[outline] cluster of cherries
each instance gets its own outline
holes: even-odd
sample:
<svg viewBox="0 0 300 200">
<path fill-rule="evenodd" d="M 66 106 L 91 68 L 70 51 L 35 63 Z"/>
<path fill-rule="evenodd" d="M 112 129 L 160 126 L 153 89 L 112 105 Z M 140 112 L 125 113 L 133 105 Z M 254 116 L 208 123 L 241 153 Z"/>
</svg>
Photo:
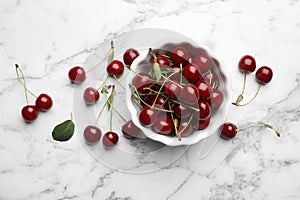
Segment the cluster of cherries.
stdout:
<svg viewBox="0 0 300 200">
<path fill-rule="evenodd" d="M 248 55 L 244 55 L 240 60 L 238 64 L 238 69 L 239 67 L 240 72 L 244 73 L 244 77 L 243 88 L 241 94 L 237 97 L 236 102 L 231 103 L 236 106 L 245 106 L 252 102 L 257 96 L 260 90 L 262 85 L 268 84 L 272 79 L 273 75 L 272 69 L 270 67 L 264 66 L 260 67 L 256 72 L 255 77 L 256 75 L 256 80 L 259 84 L 259 85 L 258 89 L 253 98 L 246 103 L 244 104 L 240 104 L 244 97 L 243 96 L 245 90 L 246 82 L 246 78 L 247 74 L 254 72 L 256 68 L 256 62 L 255 60 L 252 56 Z M 222 125 L 220 129 L 221 137 L 225 139 L 229 139 L 234 138 L 239 131 L 245 130 L 249 128 L 261 126 L 269 128 L 273 130 L 278 137 L 280 136 L 279 132 L 273 127 L 267 123 L 261 122 L 254 124 L 249 125 L 245 127 L 241 128 L 238 129 L 236 125 L 235 124 L 230 122 L 227 122 Z"/>
<path fill-rule="evenodd" d="M 25 77 L 22 71 L 18 65 L 19 64 L 15 64 L 17 77 L 18 77 L 18 80 L 23 87 L 25 92 L 26 102 L 27 105 L 23 107 L 21 113 L 24 120 L 26 122 L 30 123 L 34 121 L 38 116 L 40 111 L 45 112 L 49 110 L 52 107 L 53 103 L 53 102 L 50 96 L 44 93 L 43 93 L 38 96 L 37 96 L 31 91 L 27 88 Z M 36 99 L 35 104 L 36 105 L 29 105 L 28 94 L 29 93 L 30 94 Z M 21 77 L 20 75 L 21 73 Z"/>
<path fill-rule="evenodd" d="M 119 135 L 115 132 L 112 131 L 112 111 L 116 112 L 119 116 L 125 123 L 122 127 L 122 132 L 126 138 L 135 138 L 141 131 L 134 125 L 132 121 L 128 121 L 114 108 L 113 103 L 113 99 L 115 92 L 115 85 L 105 85 L 107 78 L 110 77 L 114 78 L 120 85 L 121 83 L 117 80 L 124 73 L 124 65 L 122 61 L 116 60 L 111 60 L 108 64 L 106 68 L 108 75 L 101 85 L 97 88 L 91 87 L 86 88 L 83 94 L 83 99 L 87 105 L 92 105 L 96 103 L 100 98 L 100 94 L 104 94 L 107 98 L 96 119 L 95 125 L 88 125 L 84 130 L 83 136 L 87 144 L 93 145 L 97 143 L 101 139 L 102 135 L 101 128 L 97 127 L 97 123 L 105 107 L 108 106 L 111 112 L 110 115 L 110 130 L 103 135 L 102 142 L 104 147 L 109 148 L 113 147 L 118 143 L 119 139 Z M 68 75 L 72 83 L 79 84 L 86 80 L 86 74 L 85 69 L 79 66 L 71 68 Z M 123 60 L 126 66 L 130 66 L 133 60 L 139 56 L 139 53 L 134 49 L 128 49 L 123 56 Z M 113 55 L 113 51 L 114 47 L 112 42 L 111 44 L 111 48 L 106 58 L 111 54 Z M 88 70 L 87 73 L 96 67 L 101 62 L 96 65 Z M 110 93 L 109 97 L 106 96 Z"/>
<path fill-rule="evenodd" d="M 218 88 L 218 77 L 213 66 L 213 61 L 206 53 L 200 52 L 190 52 L 183 44 L 179 46 L 174 46 L 171 51 L 167 51 L 158 49 L 154 50 L 150 49 L 149 54 L 150 63 L 145 66 L 138 66 L 145 69 L 145 72 L 137 73 L 133 81 L 131 86 L 136 102 L 141 108 L 139 115 L 139 121 L 144 126 L 150 128 L 155 132 L 159 134 L 171 136 L 177 136 L 179 140 L 183 137 L 187 137 L 191 135 L 194 130 L 204 130 L 209 126 L 212 113 L 219 108 L 223 101 L 223 94 Z M 158 78 L 155 72 L 155 65 L 159 67 L 161 76 Z"/>
</svg>

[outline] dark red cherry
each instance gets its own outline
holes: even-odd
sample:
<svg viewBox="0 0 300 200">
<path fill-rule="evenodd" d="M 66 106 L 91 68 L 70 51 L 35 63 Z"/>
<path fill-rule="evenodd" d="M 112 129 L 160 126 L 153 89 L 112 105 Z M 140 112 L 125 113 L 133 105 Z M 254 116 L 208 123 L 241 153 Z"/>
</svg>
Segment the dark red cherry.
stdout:
<svg viewBox="0 0 300 200">
<path fill-rule="evenodd" d="M 204 130 L 205 129 L 209 126 L 210 122 L 211 117 L 210 119 L 210 117 L 207 118 L 203 120 L 195 120 L 194 124 L 193 125 L 194 129 L 200 130 Z"/>
<path fill-rule="evenodd" d="M 43 93 L 39 95 L 35 102 L 35 104 L 39 109 L 41 111 L 46 111 L 50 109 L 52 107 L 53 103 L 53 102 L 50 96 L 46 94 Z"/>
<path fill-rule="evenodd" d="M 114 76 L 119 77 L 123 74 L 124 68 L 124 64 L 121 62 L 117 60 L 113 60 L 107 67 L 107 72 L 109 75 L 110 76 Z"/>
<path fill-rule="evenodd" d="M 178 123 L 178 127 L 177 129 L 178 131 L 181 135 L 181 137 L 187 137 L 191 135 L 193 131 L 193 127 L 191 121 L 190 123 L 188 119 L 184 119 L 186 120 L 182 120 Z"/>
<path fill-rule="evenodd" d="M 170 81 L 166 83 L 164 88 L 165 94 L 169 97 L 173 99 L 176 99 L 180 97 L 181 95 L 181 93 L 182 89 L 177 81 Z"/>
<path fill-rule="evenodd" d="M 136 87 L 138 92 L 141 93 L 149 92 L 149 90 L 145 89 L 145 88 L 149 87 L 152 83 L 151 78 L 147 73 L 141 72 L 143 73 L 139 73 L 133 80 L 133 86 L 135 86 Z"/>
<path fill-rule="evenodd" d="M 110 148 L 114 146 L 118 143 L 119 138 L 118 134 L 117 134 L 114 132 L 108 132 L 104 134 L 102 141 L 103 145 L 107 148 Z"/>
<path fill-rule="evenodd" d="M 177 46 L 179 47 L 175 47 L 172 51 L 170 56 L 171 60 L 173 63 L 174 64 L 178 64 L 176 65 L 182 64 L 184 65 L 188 63 L 189 61 L 190 56 L 186 48 L 182 46 Z"/>
<path fill-rule="evenodd" d="M 140 131 L 140 129 L 136 126 L 135 125 L 132 121 L 131 119 L 130 121 L 129 121 L 122 126 L 122 133 L 123 133 L 125 137 L 130 139 L 135 138 L 139 135 Z"/>
<path fill-rule="evenodd" d="M 205 80 L 202 79 L 196 83 L 195 86 L 198 88 L 199 92 L 200 99 L 206 100 L 207 99 L 211 96 L 212 90 L 211 86 L 208 84 L 207 83 Z"/>
<path fill-rule="evenodd" d="M 157 111 L 155 109 L 145 106 L 141 111 L 139 115 L 139 120 L 143 126 L 148 127 L 152 126 L 154 124 L 157 117 Z"/>
<path fill-rule="evenodd" d="M 152 105 L 154 104 L 156 108 L 169 109 L 169 107 L 168 103 L 166 99 L 167 98 L 161 95 L 158 95 L 158 96 L 155 94 L 150 94 L 148 95 L 143 95 L 142 98 L 148 105 Z M 154 102 L 155 100 L 155 104 Z"/>
<path fill-rule="evenodd" d="M 97 143 L 100 139 L 102 134 L 101 130 L 97 127 L 92 125 L 87 126 L 84 130 L 84 138 L 87 144 L 93 144 Z"/>
<path fill-rule="evenodd" d="M 166 57 L 162 56 L 157 56 L 157 63 L 159 64 L 160 68 L 168 68 L 170 67 L 170 63 L 168 59 Z M 151 59 L 151 63 L 154 64 L 154 59 Z"/>
<path fill-rule="evenodd" d="M 223 99 L 223 95 L 221 91 L 217 89 L 213 89 L 211 97 L 211 105 L 212 109 L 216 109 L 216 108 L 220 107 L 221 103 L 222 105 Z"/>
<path fill-rule="evenodd" d="M 163 116 L 159 116 L 155 122 L 153 126 L 153 130 L 157 133 L 165 135 L 167 135 L 171 133 L 173 129 L 173 123 L 171 119 L 166 115 L 161 115 Z"/>
<path fill-rule="evenodd" d="M 33 105 L 28 105 L 23 107 L 21 113 L 24 120 L 24 121 L 29 122 L 33 122 L 38 116 L 39 112 L 39 108 L 37 106 Z"/>
<path fill-rule="evenodd" d="M 174 114 L 177 118 L 181 118 L 181 119 L 189 117 L 191 114 L 191 110 L 187 107 L 181 104 L 176 104 L 178 103 L 174 104 L 173 108 Z"/>
<path fill-rule="evenodd" d="M 270 82 L 273 76 L 273 72 L 272 72 L 271 68 L 270 68 L 266 66 L 263 66 L 259 68 L 256 72 L 256 79 L 259 83 L 264 84 L 266 84 Z"/>
<path fill-rule="evenodd" d="M 199 68 L 203 74 L 204 73 L 207 72 L 211 66 L 211 60 L 209 56 L 204 54 L 199 54 L 193 59 L 193 63 L 195 63 L 198 67 L 199 65 Z"/>
<path fill-rule="evenodd" d="M 193 105 L 198 103 L 199 96 L 199 92 L 197 88 L 192 84 L 187 84 L 183 87 L 182 92 L 181 99 L 186 103 L 190 105 Z"/>
<path fill-rule="evenodd" d="M 202 76 L 201 72 L 199 68 L 196 64 L 192 64 L 190 63 L 186 65 L 183 69 L 182 73 L 186 80 L 191 83 L 194 83 L 198 81 L 202 78 Z"/>
<path fill-rule="evenodd" d="M 85 103 L 89 105 L 93 104 L 97 102 L 100 96 L 99 92 L 95 88 L 89 87 L 85 89 L 83 97 L 84 97 Z"/>
<path fill-rule="evenodd" d="M 216 73 L 213 71 L 210 72 L 212 73 L 208 73 L 204 76 L 203 77 L 203 78 L 206 83 L 211 85 L 211 86 L 216 82 L 218 81 L 218 77 Z"/>
<path fill-rule="evenodd" d="M 76 66 L 69 70 L 68 76 L 72 83 L 81 83 L 85 81 L 86 77 L 86 75 L 85 71 L 82 67 L 78 66 Z"/>
<path fill-rule="evenodd" d="M 237 126 L 235 124 L 228 122 L 226 123 L 224 123 L 220 128 L 220 136 L 225 139 L 230 139 L 235 137 L 237 132 Z"/>
<path fill-rule="evenodd" d="M 200 112 L 197 112 L 197 115 L 199 120 L 203 120 L 210 117 L 211 113 L 211 107 L 209 103 L 207 101 L 203 100 L 199 100 L 198 104 Z"/>
<path fill-rule="evenodd" d="M 255 59 L 251 56 L 250 55 L 246 55 L 242 57 L 239 62 L 238 66 L 240 71 L 243 72 L 248 72 L 250 73 L 255 71 L 256 67 L 256 63 Z"/>
<path fill-rule="evenodd" d="M 138 51 L 132 48 L 128 49 L 127 49 L 123 55 L 123 60 L 126 65 L 131 65 L 132 63 L 139 55 Z"/>
</svg>

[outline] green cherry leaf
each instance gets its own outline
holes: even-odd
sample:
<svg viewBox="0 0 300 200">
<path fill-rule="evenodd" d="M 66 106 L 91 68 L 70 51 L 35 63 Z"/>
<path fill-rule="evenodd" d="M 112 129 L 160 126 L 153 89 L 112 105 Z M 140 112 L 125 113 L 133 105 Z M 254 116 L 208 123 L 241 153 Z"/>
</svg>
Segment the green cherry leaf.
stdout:
<svg viewBox="0 0 300 200">
<path fill-rule="evenodd" d="M 112 48 L 109 53 L 107 57 L 107 62 L 108 64 L 111 63 L 114 58 L 114 49 Z"/>
<path fill-rule="evenodd" d="M 67 141 L 73 136 L 74 132 L 75 126 L 72 120 L 67 120 L 59 124 L 54 128 L 52 132 L 52 136 L 54 140 L 62 142 Z"/>
<path fill-rule="evenodd" d="M 154 63 L 153 67 L 154 71 L 154 74 L 157 82 L 160 80 L 162 75 L 161 70 L 158 63 Z"/>
</svg>

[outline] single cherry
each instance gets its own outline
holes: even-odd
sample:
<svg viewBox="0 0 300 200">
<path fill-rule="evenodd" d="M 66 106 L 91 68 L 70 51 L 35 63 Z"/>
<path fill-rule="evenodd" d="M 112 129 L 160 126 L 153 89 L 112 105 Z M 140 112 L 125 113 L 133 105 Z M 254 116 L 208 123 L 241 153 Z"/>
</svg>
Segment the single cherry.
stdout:
<svg viewBox="0 0 300 200">
<path fill-rule="evenodd" d="M 169 97 L 173 99 L 178 99 L 181 95 L 182 89 L 178 82 L 176 81 L 169 81 L 165 84 L 164 88 L 165 94 Z"/>
<path fill-rule="evenodd" d="M 131 65 L 132 63 L 139 55 L 138 51 L 132 48 L 128 49 L 127 49 L 124 54 L 123 56 L 123 60 L 126 65 Z"/>
<path fill-rule="evenodd" d="M 152 83 L 151 78 L 147 73 L 142 72 L 140 73 L 136 76 L 135 77 L 133 80 L 133 86 L 136 88 L 139 93 L 143 93 L 147 92 L 148 94 L 149 90 L 145 89 L 145 88 L 149 87 Z"/>
<path fill-rule="evenodd" d="M 39 108 L 37 106 L 33 105 L 28 105 L 23 107 L 21 113 L 24 120 L 25 121 L 29 123 L 34 121 L 38 116 L 39 112 Z"/>
<path fill-rule="evenodd" d="M 199 68 L 196 64 L 192 64 L 190 63 L 186 65 L 183 69 L 182 73 L 186 80 L 191 83 L 194 83 L 198 81 L 202 78 L 202 76 L 201 72 Z"/>
<path fill-rule="evenodd" d="M 173 123 L 171 119 L 171 118 L 166 115 L 161 115 L 163 116 L 159 116 L 155 122 L 153 126 L 153 130 L 157 133 L 165 135 L 167 135 L 171 133 L 173 129 Z"/>
<path fill-rule="evenodd" d="M 83 97 L 86 104 L 91 105 L 97 102 L 100 96 L 99 91 L 92 87 L 89 87 L 85 89 Z"/>
<path fill-rule="evenodd" d="M 211 105 L 212 109 L 216 109 L 220 107 L 223 101 L 223 95 L 221 91 L 217 89 L 213 89 L 212 94 L 210 99 L 211 101 Z"/>
<path fill-rule="evenodd" d="M 211 86 L 208 84 L 207 83 L 204 79 L 202 79 L 196 83 L 195 86 L 198 88 L 199 92 L 200 99 L 206 100 L 207 99 L 211 96 L 212 90 Z"/>
<path fill-rule="evenodd" d="M 107 67 L 107 71 L 108 75 L 113 77 L 116 76 L 114 77 L 119 77 L 123 74 L 124 68 L 124 64 L 121 62 L 117 60 L 113 60 Z"/>
<path fill-rule="evenodd" d="M 204 54 L 199 54 L 193 59 L 193 63 L 195 63 L 198 67 L 199 65 L 199 68 L 203 74 L 204 73 L 207 72 L 211 66 L 211 60 L 209 56 Z"/>
<path fill-rule="evenodd" d="M 255 59 L 251 56 L 250 55 L 246 55 L 242 57 L 239 62 L 238 66 L 240 71 L 242 72 L 246 72 L 250 73 L 255 71 L 256 67 L 256 63 Z"/>
<path fill-rule="evenodd" d="M 39 110 L 43 111 L 47 111 L 48 110 L 52 107 L 53 103 L 53 102 L 50 96 L 46 94 L 43 93 L 39 95 L 35 102 L 35 104 L 39 109 Z"/>
<path fill-rule="evenodd" d="M 132 121 L 131 119 L 130 121 L 129 121 L 122 126 L 122 133 L 123 133 L 125 137 L 130 139 L 135 138 L 139 135 L 140 131 L 140 129 L 136 126 L 135 125 Z"/>
<path fill-rule="evenodd" d="M 183 87 L 182 92 L 182 93 L 181 97 L 184 102 L 190 105 L 193 105 L 197 103 L 199 98 L 199 91 L 196 86 L 195 86 L 192 84 L 187 84 Z"/>
<path fill-rule="evenodd" d="M 211 115 L 211 107 L 209 103 L 207 101 L 203 100 L 199 100 L 198 104 L 199 108 L 199 110 L 201 111 L 197 112 L 197 115 L 199 120 L 203 120 L 209 118 Z"/>
<path fill-rule="evenodd" d="M 102 140 L 103 144 L 106 148 L 110 148 L 114 146 L 118 143 L 119 138 L 118 134 L 114 133 L 116 132 L 108 131 L 110 132 L 105 133 Z"/>
<path fill-rule="evenodd" d="M 76 66 L 69 70 L 68 76 L 72 83 L 81 83 L 85 81 L 86 79 L 86 75 L 85 71 L 82 67 L 78 66 Z"/>
<path fill-rule="evenodd" d="M 200 130 L 204 130 L 205 129 L 209 126 L 210 122 L 210 119 L 212 118 L 209 117 L 203 120 L 195 120 L 195 122 L 193 124 L 194 129 Z"/>
<path fill-rule="evenodd" d="M 178 118 L 182 119 L 186 118 L 190 116 L 192 112 L 190 111 L 192 110 L 187 107 L 181 104 L 179 104 L 175 103 L 173 106 L 174 115 Z"/>
<path fill-rule="evenodd" d="M 169 61 L 166 57 L 162 56 L 156 56 L 157 60 L 155 61 L 159 64 L 160 68 L 168 68 L 170 67 L 170 63 Z M 154 64 L 154 59 L 151 59 L 151 63 Z"/>
<path fill-rule="evenodd" d="M 273 76 L 273 72 L 272 72 L 271 68 L 270 68 L 266 66 L 263 66 L 259 68 L 256 72 L 256 78 L 258 82 L 262 84 L 266 84 L 270 82 Z"/>
<path fill-rule="evenodd" d="M 175 47 L 172 51 L 170 57 L 173 63 L 173 64 L 177 64 L 178 65 L 182 64 L 184 65 L 188 63 L 189 61 L 190 56 L 189 53 L 186 48 L 182 46 L 177 46 L 179 47 Z"/>
<path fill-rule="evenodd" d="M 220 136 L 225 139 L 230 139 L 236 136 L 237 130 L 237 126 L 235 124 L 228 122 L 226 123 L 224 123 L 221 127 L 220 132 L 221 132 Z"/>
<path fill-rule="evenodd" d="M 139 115 L 139 120 L 143 126 L 148 127 L 152 126 L 154 124 L 157 117 L 157 111 L 155 109 L 145 106 L 141 111 Z"/>
<path fill-rule="evenodd" d="M 102 134 L 101 130 L 97 127 L 92 125 L 87 126 L 84 130 L 84 137 L 87 144 L 93 144 L 97 143 L 100 139 Z"/>
</svg>

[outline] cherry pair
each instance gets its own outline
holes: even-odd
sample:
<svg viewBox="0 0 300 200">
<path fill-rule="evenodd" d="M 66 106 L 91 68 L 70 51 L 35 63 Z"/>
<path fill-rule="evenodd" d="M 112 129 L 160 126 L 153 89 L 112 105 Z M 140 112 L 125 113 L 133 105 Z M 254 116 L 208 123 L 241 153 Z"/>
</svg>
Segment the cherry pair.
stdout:
<svg viewBox="0 0 300 200">
<path fill-rule="evenodd" d="M 27 105 L 23 107 L 21 113 L 24 120 L 25 121 L 29 123 L 34 121 L 38 116 L 39 115 L 39 111 L 43 111 L 43 112 L 47 111 L 52 107 L 53 103 L 53 102 L 50 96 L 44 93 L 43 93 L 38 96 L 37 96 L 27 88 L 25 77 L 23 73 L 23 72 L 18 65 L 19 64 L 15 64 L 16 72 L 18 79 L 19 82 L 23 85 L 25 94 L 26 101 Z M 34 97 L 36 98 L 35 105 L 29 105 L 28 94 L 29 93 Z M 19 72 L 20 74 L 21 72 L 21 78 L 20 76 Z M 21 80 L 22 78 L 23 82 Z"/>
<path fill-rule="evenodd" d="M 84 130 L 84 136 L 86 143 L 92 145 L 98 142 L 101 138 L 102 134 L 101 130 L 97 127 L 93 125 L 88 125 Z M 112 147 L 118 143 L 119 137 L 115 132 L 110 131 L 106 133 L 105 133 L 102 140 L 103 146 L 107 148 L 111 148 Z"/>
</svg>

